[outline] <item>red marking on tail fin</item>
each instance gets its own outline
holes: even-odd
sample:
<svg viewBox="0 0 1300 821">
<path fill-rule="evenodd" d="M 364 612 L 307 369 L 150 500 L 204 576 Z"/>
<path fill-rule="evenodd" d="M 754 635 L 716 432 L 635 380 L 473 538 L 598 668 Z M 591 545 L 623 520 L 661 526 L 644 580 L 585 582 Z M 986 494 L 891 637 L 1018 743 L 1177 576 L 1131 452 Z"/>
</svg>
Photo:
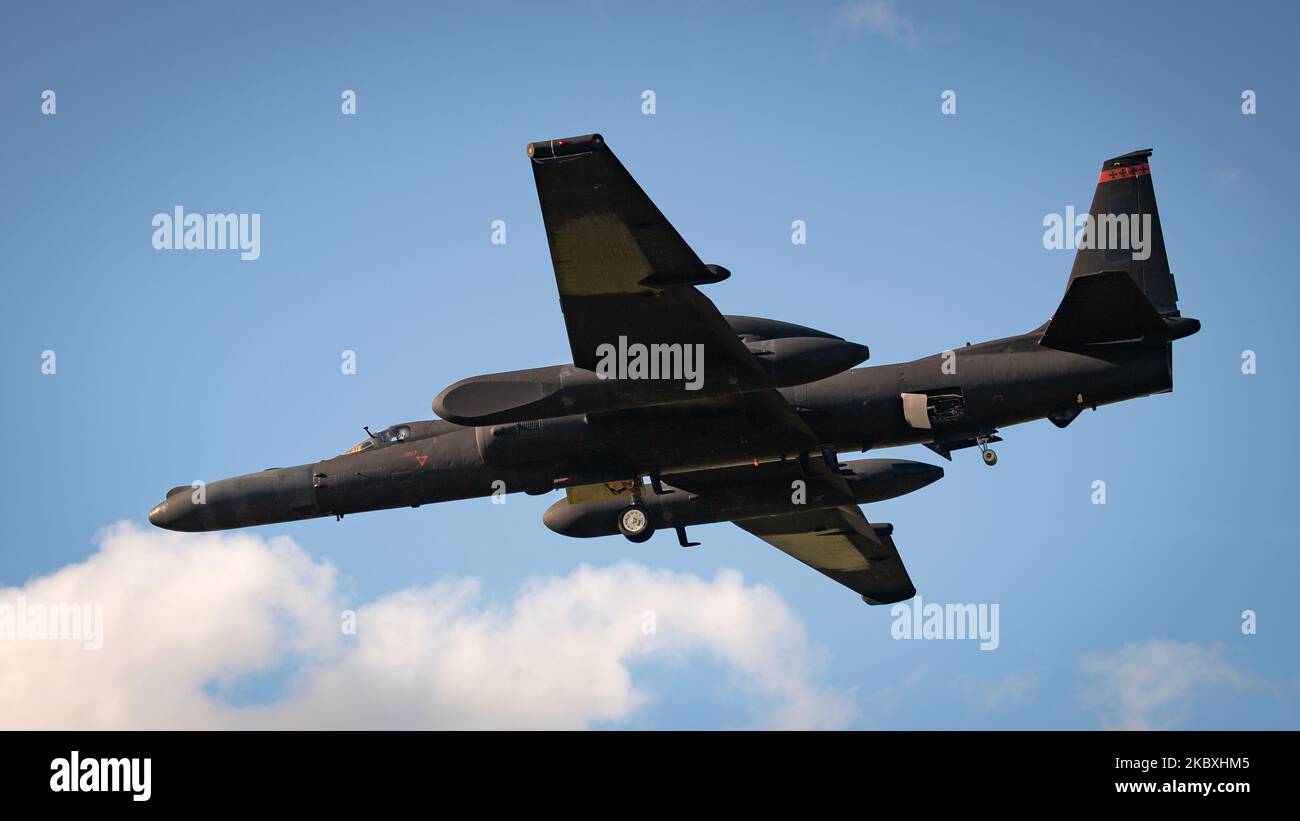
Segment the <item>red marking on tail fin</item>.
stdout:
<svg viewBox="0 0 1300 821">
<path fill-rule="evenodd" d="M 1099 177 L 1098 183 L 1104 183 L 1116 180 L 1150 175 L 1150 168 L 1149 164 L 1140 164 L 1142 165 L 1124 166 L 1112 169 L 1107 169 L 1102 171 Z"/>
</svg>

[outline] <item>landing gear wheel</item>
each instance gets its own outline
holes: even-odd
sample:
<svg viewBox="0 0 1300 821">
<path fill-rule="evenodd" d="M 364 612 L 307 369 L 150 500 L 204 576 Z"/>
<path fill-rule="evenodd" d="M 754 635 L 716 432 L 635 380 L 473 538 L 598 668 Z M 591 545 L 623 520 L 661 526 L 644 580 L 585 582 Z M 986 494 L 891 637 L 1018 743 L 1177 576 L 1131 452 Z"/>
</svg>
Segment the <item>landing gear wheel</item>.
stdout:
<svg viewBox="0 0 1300 821">
<path fill-rule="evenodd" d="M 991 449 L 985 448 L 982 455 L 984 463 L 989 466 L 994 466 L 997 462 L 997 454 Z"/>
<path fill-rule="evenodd" d="M 654 533 L 644 507 L 639 504 L 634 504 L 624 509 L 619 515 L 618 522 L 619 531 L 629 540 L 635 543 L 641 543 L 647 541 Z"/>
</svg>

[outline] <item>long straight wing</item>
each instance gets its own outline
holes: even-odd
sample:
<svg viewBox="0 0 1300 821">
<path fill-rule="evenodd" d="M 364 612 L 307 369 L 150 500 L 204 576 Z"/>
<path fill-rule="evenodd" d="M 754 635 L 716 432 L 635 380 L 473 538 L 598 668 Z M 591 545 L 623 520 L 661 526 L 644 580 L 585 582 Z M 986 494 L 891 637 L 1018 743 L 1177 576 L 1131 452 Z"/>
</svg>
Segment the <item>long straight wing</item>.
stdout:
<svg viewBox="0 0 1300 821">
<path fill-rule="evenodd" d="M 855 504 L 793 514 L 736 521 L 738 526 L 861 595 L 868 604 L 889 604 L 915 596 L 915 589 L 892 539 L 892 525 L 873 527 Z"/>
<path fill-rule="evenodd" d="M 581 368 L 595 371 L 601 345 L 618 345 L 621 336 L 630 344 L 703 345 L 705 386 L 748 386 L 762 383 L 761 370 L 729 324 L 695 285 L 717 282 L 730 275 L 725 269 L 704 264 L 630 175 L 599 134 L 531 143 L 528 147 L 574 363 Z"/>
</svg>

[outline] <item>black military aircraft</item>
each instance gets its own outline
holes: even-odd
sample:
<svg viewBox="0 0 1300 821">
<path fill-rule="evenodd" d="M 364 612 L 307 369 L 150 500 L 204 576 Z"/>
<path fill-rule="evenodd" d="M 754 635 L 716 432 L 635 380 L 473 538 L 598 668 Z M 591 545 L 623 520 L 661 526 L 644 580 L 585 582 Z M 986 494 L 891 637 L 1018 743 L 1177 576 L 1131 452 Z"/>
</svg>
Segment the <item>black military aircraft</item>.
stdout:
<svg viewBox="0 0 1300 821">
<path fill-rule="evenodd" d="M 819 330 L 778 320 L 721 314 L 696 287 L 719 282 L 730 272 L 699 259 L 597 134 L 531 143 L 528 147 L 574 363 L 467 378 L 444 389 L 432 403 L 440 419 L 396 424 L 326 461 L 172 489 L 148 516 L 156 526 L 183 531 L 216 530 L 523 491 L 535 495 L 563 488 L 567 496 L 545 511 L 544 524 L 560 534 L 579 537 L 619 534 L 642 543 L 657 529 L 673 529 L 687 547 L 686 526 L 729 520 L 879 605 L 910 598 L 915 591 L 886 524 L 870 524 L 857 505 L 910 493 L 944 475 L 937 466 L 895 459 L 838 460 L 839 452 L 921 443 L 949 460 L 953 450 L 977 446 L 992 466 L 999 428 L 1045 417 L 1064 429 L 1083 409 L 1172 390 L 1172 341 L 1197 332 L 1200 322 L 1180 315 L 1159 221 L 1146 149 L 1105 160 L 1064 297 L 1050 321 L 1032 331 L 901 364 L 853 369 L 868 357 L 868 348 Z"/>
</svg>

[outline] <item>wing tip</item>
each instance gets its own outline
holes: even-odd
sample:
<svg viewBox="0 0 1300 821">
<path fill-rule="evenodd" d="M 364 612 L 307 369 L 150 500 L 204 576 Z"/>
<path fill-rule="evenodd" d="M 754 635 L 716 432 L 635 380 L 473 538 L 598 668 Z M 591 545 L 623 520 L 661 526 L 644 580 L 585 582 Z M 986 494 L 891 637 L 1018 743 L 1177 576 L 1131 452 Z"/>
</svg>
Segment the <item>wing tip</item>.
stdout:
<svg viewBox="0 0 1300 821">
<path fill-rule="evenodd" d="M 861 596 L 862 601 L 867 604 L 872 606 L 876 606 L 896 603 L 910 599 L 916 595 L 915 588 L 909 588 L 905 590 L 889 593 L 882 595 L 878 598 L 872 598 L 865 594 Z"/>
</svg>

